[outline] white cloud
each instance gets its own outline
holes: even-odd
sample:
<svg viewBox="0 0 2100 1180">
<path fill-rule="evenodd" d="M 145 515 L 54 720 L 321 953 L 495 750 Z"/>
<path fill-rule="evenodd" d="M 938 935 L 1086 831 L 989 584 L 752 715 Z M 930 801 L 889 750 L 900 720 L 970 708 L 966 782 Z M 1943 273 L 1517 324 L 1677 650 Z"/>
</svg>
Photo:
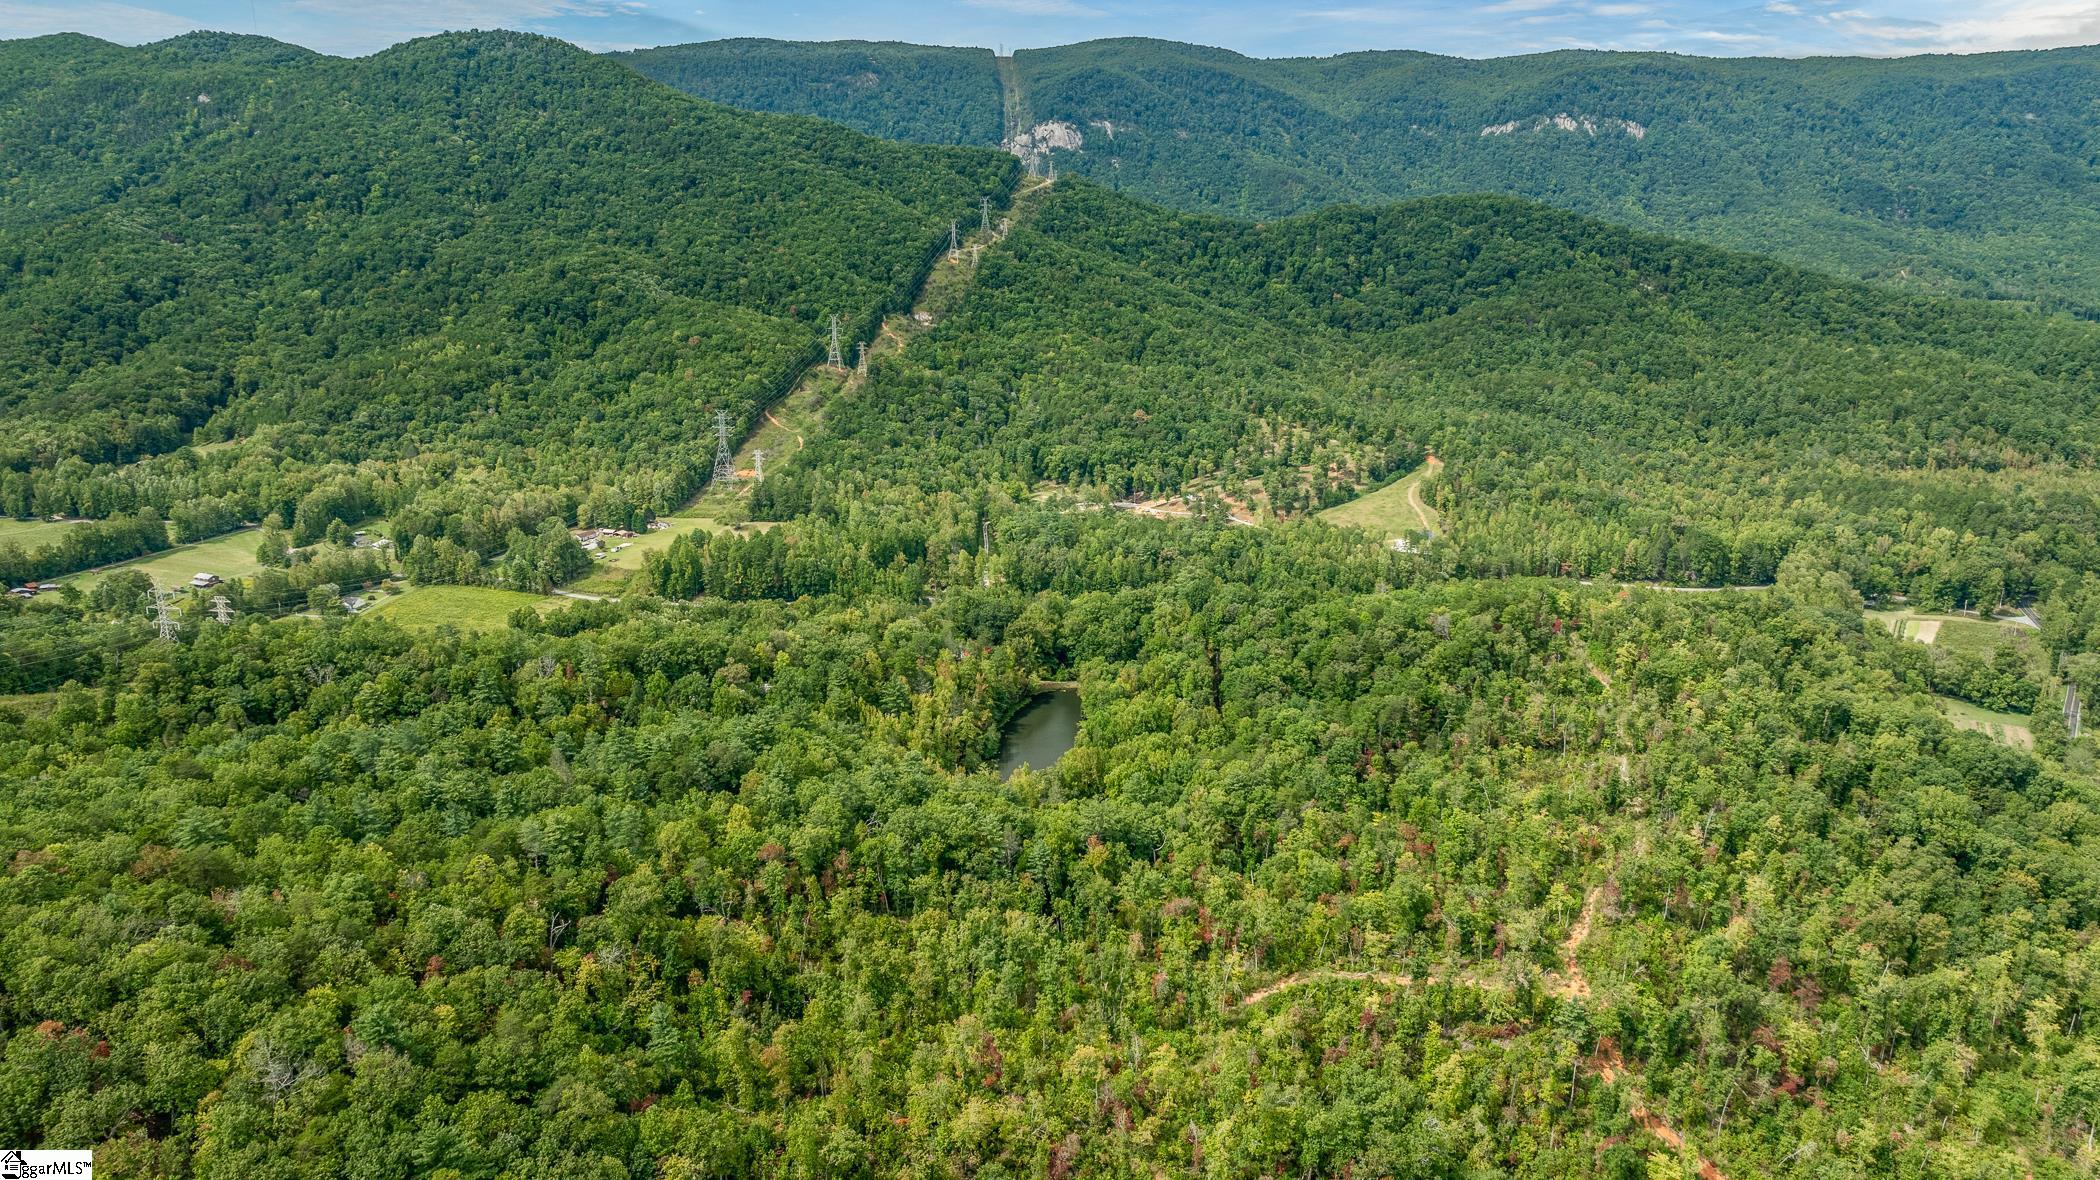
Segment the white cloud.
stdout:
<svg viewBox="0 0 2100 1180">
<path fill-rule="evenodd" d="M 1654 11 L 1654 5 L 1643 3 L 1599 3 L 1590 6 L 1589 11 L 1592 15 L 1610 18 L 1626 17 L 1644 15 Z"/>
<path fill-rule="evenodd" d="M 1733 32 L 1717 30 L 1694 30 L 1687 34 L 1691 37 L 1729 47 L 1740 48 L 1768 45 L 1772 43 L 1772 38 L 1762 34 Z"/>
<path fill-rule="evenodd" d="M 1878 55 L 1923 52 L 1973 52 L 2042 48 L 2100 43 L 2100 0 L 2061 0 L 2039 3 L 2029 0 L 1970 0 L 1942 17 L 1934 7 L 1923 10 L 1936 19 L 1918 19 L 1853 8 L 1818 15 L 1817 20 L 1848 41 L 1841 49 Z"/>
<path fill-rule="evenodd" d="M 1764 11 L 1772 14 L 1790 16 L 1796 16 L 1801 15 L 1803 10 L 1797 6 L 1784 0 L 1772 0 L 1764 6 Z"/>
<path fill-rule="evenodd" d="M 120 3 L 97 2 L 52 4 L 16 3 L 11 0 L 0 4 L 0 40 L 43 35 L 60 31 L 78 32 L 125 44 L 136 44 L 182 34 L 199 28 L 199 22 L 157 10 Z"/>
<path fill-rule="evenodd" d="M 1098 17 L 1108 15 L 1101 10 L 1068 0 L 962 0 L 967 6 L 1029 16 Z"/>
<path fill-rule="evenodd" d="M 1298 15 L 1310 20 L 1341 23 L 1391 24 L 1411 23 L 1419 19 L 1416 14 L 1390 8 L 1353 7 L 1348 8 L 1317 10 L 1304 12 Z"/>
</svg>

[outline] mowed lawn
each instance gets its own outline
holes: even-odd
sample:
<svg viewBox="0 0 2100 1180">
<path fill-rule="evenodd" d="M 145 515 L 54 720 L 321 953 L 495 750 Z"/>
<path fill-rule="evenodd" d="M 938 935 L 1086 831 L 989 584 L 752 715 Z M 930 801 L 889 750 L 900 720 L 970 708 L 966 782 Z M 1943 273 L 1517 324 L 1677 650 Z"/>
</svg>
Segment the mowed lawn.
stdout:
<svg viewBox="0 0 2100 1180">
<path fill-rule="evenodd" d="M 0 518 L 0 547 L 12 545 L 31 551 L 46 547 L 83 522 L 73 521 L 18 520 L 9 518 Z"/>
<path fill-rule="evenodd" d="M 521 606 L 544 612 L 566 604 L 563 599 L 494 588 L 444 585 L 412 586 L 370 608 L 363 617 L 383 618 L 408 629 L 431 629 L 449 625 L 465 630 L 491 630 L 507 627 L 510 614 Z"/>
<path fill-rule="evenodd" d="M 1440 522 L 1438 513 L 1428 502 L 1428 481 L 1435 467 L 1426 464 L 1383 488 L 1318 513 L 1320 518 L 1334 525 L 1359 527 L 1389 539 L 1397 539 L 1409 533 L 1435 532 Z"/>
<path fill-rule="evenodd" d="M 204 541 L 182 546 L 66 579 L 74 581 L 85 591 L 113 574 L 134 569 L 147 573 L 159 585 L 172 588 L 187 585 L 192 576 L 200 572 L 212 573 L 223 579 L 244 578 L 260 572 L 262 567 L 256 556 L 261 529 L 243 529 Z"/>
</svg>

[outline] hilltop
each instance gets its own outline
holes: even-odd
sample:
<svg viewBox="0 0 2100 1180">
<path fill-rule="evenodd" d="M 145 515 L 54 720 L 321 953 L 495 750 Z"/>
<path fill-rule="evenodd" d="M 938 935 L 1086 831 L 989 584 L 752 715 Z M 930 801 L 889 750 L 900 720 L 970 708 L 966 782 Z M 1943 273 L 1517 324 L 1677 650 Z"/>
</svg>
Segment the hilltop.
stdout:
<svg viewBox="0 0 2100 1180">
<path fill-rule="evenodd" d="M 1050 144 L 1059 168 L 1177 208 L 1264 219 L 1334 204 L 1485 191 L 1526 196 L 1634 228 L 1677 235 L 1897 286 L 2027 300 L 2091 314 L 2100 303 L 2100 194 L 2093 118 L 2082 97 L 2100 56 L 2097 48 L 1891 59 L 1709 59 L 1670 54 L 1569 51 L 1476 61 L 1399 50 L 1271 61 L 1170 41 L 1118 39 L 1015 52 L 1009 75 L 1023 126 L 999 133 L 1023 146 Z M 978 105 L 960 111 L 917 83 L 927 73 L 970 80 L 943 93 L 982 96 L 998 71 L 983 52 L 889 45 L 865 64 L 866 88 L 884 99 L 852 110 L 818 110 L 812 97 L 836 89 L 837 55 L 794 43 L 717 42 L 646 51 L 626 59 L 654 76 L 755 109 L 825 112 L 887 137 L 987 143 L 988 116 Z"/>
<path fill-rule="evenodd" d="M 820 121 L 751 114 L 692 99 L 559 41 L 508 32 L 429 37 L 358 61 L 324 57 L 256 38 L 198 34 L 132 50 L 73 36 L 0 45 L 0 141 L 10 144 L 0 182 L 0 319 L 19 328 L 0 339 L 0 513 L 98 515 L 211 501 L 225 520 L 296 519 L 308 495 L 332 487 L 308 536 L 334 516 L 420 511 L 457 545 L 491 556 L 511 526 L 577 512 L 631 526 L 688 498 L 705 478 L 717 409 L 741 427 L 818 357 L 831 316 L 859 334 L 909 298 L 949 223 L 1011 187 L 1015 164 L 992 152 L 889 144 Z"/>
</svg>

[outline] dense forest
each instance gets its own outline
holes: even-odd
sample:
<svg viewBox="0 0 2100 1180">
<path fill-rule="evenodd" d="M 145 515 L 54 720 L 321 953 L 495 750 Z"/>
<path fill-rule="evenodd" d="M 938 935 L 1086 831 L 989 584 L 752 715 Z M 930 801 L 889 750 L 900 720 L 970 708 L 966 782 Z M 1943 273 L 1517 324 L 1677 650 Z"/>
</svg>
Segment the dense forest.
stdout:
<svg viewBox="0 0 2100 1180">
<path fill-rule="evenodd" d="M 982 146 L 995 144 L 1003 137 L 1001 85 L 991 51 L 982 49 L 922 46 L 890 42 L 795 42 L 761 39 L 729 39 L 713 42 L 642 49 L 611 55 L 648 77 L 710 100 L 750 110 L 817 116 L 876 136 L 922 143 Z"/>
<path fill-rule="evenodd" d="M 969 296 L 939 327 L 878 367 L 863 394 L 832 411 L 829 428 L 758 492 L 757 511 L 780 518 L 853 504 L 875 480 L 962 491 L 992 481 L 1024 496 L 1046 483 L 1110 498 L 1211 491 L 1246 510 L 1292 517 L 1354 495 L 1435 452 L 1447 465 L 1435 491 L 1447 533 L 1432 550 L 1453 574 L 1569 574 L 1711 585 L 1768 583 L 1797 548 L 1842 566 L 1862 592 L 1943 607 L 1991 607 L 2100 568 L 2091 392 L 2100 381 L 2100 329 L 1984 303 L 1897 295 L 1751 257 L 1645 236 L 1505 198 L 1447 198 L 1375 209 L 1348 208 L 1261 225 L 1169 213 L 1087 185 L 1061 183 L 983 265 Z"/>
<path fill-rule="evenodd" d="M 1016 165 L 989 152 L 885 144 L 817 121 L 757 117 L 688 98 L 560 42 L 514 33 L 431 37 L 356 62 L 317 56 L 269 40 L 200 34 L 132 50 L 70 35 L 0 45 L 0 318 L 14 329 L 0 335 L 0 514 L 112 516 L 217 501 L 231 522 L 277 516 L 313 534 L 328 523 L 321 509 L 415 514 L 461 545 L 487 552 L 517 518 L 633 524 L 686 500 L 704 481 L 717 409 L 740 428 L 820 355 L 831 315 L 857 334 L 909 299 L 951 221 L 1010 188 Z"/>
<path fill-rule="evenodd" d="M 1403 50 L 1354 53 L 1330 58 L 1255 60 L 1218 48 L 1121 38 L 1014 53 L 1015 105 L 1060 167 L 1174 208 L 1275 218 L 1339 203 L 1487 191 L 1525 196 L 1636 228 L 1668 233 L 1906 287 L 2019 299 L 2093 315 L 2100 308 L 2100 168 L 2089 86 L 2100 52 L 2089 48 L 1979 55 L 1791 60 L 1573 51 L 1472 61 Z M 945 95 L 983 92 L 991 61 L 944 48 L 885 46 L 868 87 L 884 96 L 849 111 L 831 104 L 842 68 L 831 46 L 790 43 L 712 42 L 650 51 L 635 61 L 654 77 L 755 110 L 833 112 L 875 135 L 940 142 L 987 143 L 985 113 L 951 111 Z M 911 103 L 896 96 L 930 75 L 936 84 Z"/>
<path fill-rule="evenodd" d="M 2100 326 L 2015 305 L 1865 284 L 1504 195 L 1452 195 L 1251 221 L 1157 206 L 1086 177 L 1040 182 L 991 148 L 889 142 L 811 118 L 732 111 L 541 37 L 445 35 L 348 62 L 249 37 L 195 36 L 131 50 L 71 36 L 0 45 L 0 325 L 0 536 L 0 578 L 45 578 L 220 537 L 260 571 L 175 596 L 136 563 L 0 602 L 0 1146 L 89 1148 L 110 1177 L 866 1177 L 2071 1178 L 2100 1170 L 2100 742 L 2072 722 L 2100 679 Z M 911 46 L 801 46 L 805 111 L 871 126 L 977 118 L 978 56 L 913 62 Z M 1004 771 L 1001 739 L 1049 687 L 1076 694 L 1079 727 L 1051 766 Z M 741 43 L 734 71 L 670 50 L 631 64 L 759 106 L 777 44 Z M 1335 527 L 1320 512 L 1405 488 L 1414 529 Z M 365 596 L 498 602 L 494 619 L 351 610 Z M 718 408 L 738 449 L 779 444 L 761 473 L 711 483 Z M 1969 640 L 1919 643 L 1868 606 L 1940 613 Z M 946 79 L 953 106 L 912 108 L 910 86 Z M 2011 601 L 2030 608 L 2017 632 L 1981 619 Z M 833 315 L 847 354 L 867 366 L 823 364 Z"/>
<path fill-rule="evenodd" d="M 11 1142 L 92 1145 L 112 1175 L 779 1175 L 1685 1175 L 1702 1158 L 1732 1175 L 2085 1175 L 2100 1107 L 2100 1037 L 2092 1029 L 2100 787 L 2089 772 L 1950 729 L 1893 640 L 1863 623 L 1841 572 L 1798 566 L 1772 592 L 1708 598 L 1525 581 L 1456 582 L 1321 525 L 1249 529 L 941 497 L 786 540 L 837 588 L 788 600 L 724 583 L 701 601 L 586 604 L 494 635 L 414 637 L 380 621 L 199 623 L 28 712 L 0 707 L 0 837 L 15 851 L 2 883 L 0 1131 Z M 1053 769 L 1001 781 L 987 770 L 1000 722 L 1044 675 L 1077 679 L 1086 708 L 1079 746 Z M 141 626 L 85 605 L 33 607 L 86 642 Z M 980 510 L 994 518 L 994 551 L 973 553 Z"/>
</svg>

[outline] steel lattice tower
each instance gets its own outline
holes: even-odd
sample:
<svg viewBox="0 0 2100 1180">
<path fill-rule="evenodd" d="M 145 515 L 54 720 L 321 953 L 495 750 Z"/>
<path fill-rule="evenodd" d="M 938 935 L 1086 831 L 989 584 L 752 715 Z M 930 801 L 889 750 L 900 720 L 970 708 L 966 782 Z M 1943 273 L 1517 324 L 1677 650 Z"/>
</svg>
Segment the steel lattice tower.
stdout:
<svg viewBox="0 0 2100 1180">
<path fill-rule="evenodd" d="M 729 417 L 726 411 L 717 410 L 715 416 L 718 444 L 713 467 L 712 482 L 720 484 L 733 483 L 736 479 L 732 451 L 729 439 Z"/>
</svg>

